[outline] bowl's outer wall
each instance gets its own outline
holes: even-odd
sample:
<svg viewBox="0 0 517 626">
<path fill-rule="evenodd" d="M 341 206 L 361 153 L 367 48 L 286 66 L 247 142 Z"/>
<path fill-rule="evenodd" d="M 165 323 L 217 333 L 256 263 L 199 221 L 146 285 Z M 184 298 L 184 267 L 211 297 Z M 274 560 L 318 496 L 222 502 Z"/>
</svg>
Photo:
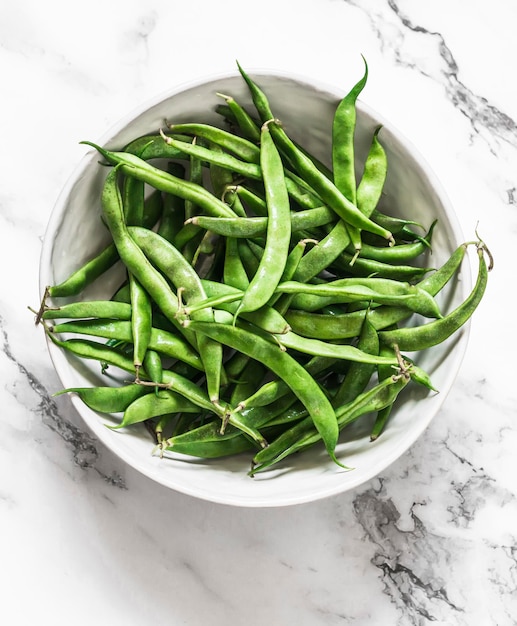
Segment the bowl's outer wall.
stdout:
<svg viewBox="0 0 517 626">
<path fill-rule="evenodd" d="M 356 487 L 380 472 L 407 450 L 420 435 L 440 408 L 455 378 L 465 352 L 468 335 L 468 325 L 453 338 L 419 357 L 418 362 L 427 370 L 440 393 L 426 395 L 423 389 L 411 385 L 383 435 L 375 444 L 369 442 L 367 426 L 350 429 L 348 442 L 339 445 L 338 454 L 354 471 L 343 472 L 327 459 L 325 451 L 316 448 L 293 460 L 294 471 L 287 466 L 252 479 L 247 476 L 249 456 L 213 461 L 162 459 L 151 455 L 152 444 L 142 429 L 129 432 L 113 432 L 105 426 L 107 419 L 88 409 L 77 397 L 71 396 L 75 406 L 93 433 L 118 456 L 149 477 L 178 491 L 216 502 L 244 506 L 279 506 L 301 503 L 328 496 Z M 433 253 L 428 259 L 434 268 L 444 262 L 463 239 L 456 217 L 442 188 L 414 146 L 378 114 L 359 101 L 356 134 L 356 152 L 359 173 L 376 127 L 383 126 L 379 136 L 387 152 L 389 166 L 382 206 L 386 211 L 413 219 L 427 227 L 435 219 L 439 220 L 433 236 Z M 100 165 L 96 151 L 89 150 L 58 198 L 47 228 L 41 255 L 40 288 L 60 282 L 110 239 L 101 220 L 100 195 L 107 168 Z M 154 134 L 168 122 L 200 121 L 225 126 L 214 108 L 223 101 L 217 93 L 229 94 L 249 108 L 251 103 L 243 78 L 235 74 L 179 88 L 158 98 L 127 117 L 98 142 L 114 150 L 119 149 L 137 137 L 149 133 Z M 273 111 L 282 121 L 288 133 L 326 163 L 330 165 L 330 142 L 333 112 L 338 101 L 344 94 L 341 90 L 302 79 L 259 72 L 251 73 L 269 97 Z M 76 361 L 49 343 L 51 357 L 64 388 L 110 384 L 100 376 L 96 365 Z M 466 260 L 460 279 L 451 285 L 438 301 L 449 310 L 463 300 L 471 287 L 470 268 Z M 109 297 L 121 278 L 120 271 L 114 270 L 84 293 L 84 298 Z"/>
</svg>

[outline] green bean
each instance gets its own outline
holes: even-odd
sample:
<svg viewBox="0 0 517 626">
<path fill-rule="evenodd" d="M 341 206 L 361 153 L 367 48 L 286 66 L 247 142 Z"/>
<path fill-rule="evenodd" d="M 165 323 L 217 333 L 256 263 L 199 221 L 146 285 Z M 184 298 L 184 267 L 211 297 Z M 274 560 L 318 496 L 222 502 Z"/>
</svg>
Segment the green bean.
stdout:
<svg viewBox="0 0 517 626">
<path fill-rule="evenodd" d="M 80 293 L 90 284 L 114 265 L 119 258 L 115 245 L 108 244 L 101 252 L 81 266 L 80 268 L 68 276 L 66 280 L 56 285 L 49 286 L 47 294 L 54 298 L 74 296 Z"/>
<path fill-rule="evenodd" d="M 165 143 L 159 133 L 155 135 L 145 135 L 140 137 L 126 145 L 123 149 L 124 152 L 135 155 L 144 160 L 163 159 L 177 159 L 182 158 L 183 153 Z M 186 141 L 187 137 L 181 138 Z"/>
<path fill-rule="evenodd" d="M 273 372 L 287 383 L 294 393 L 306 407 L 318 431 L 321 435 L 328 453 L 332 459 L 336 461 L 334 451 L 337 441 L 337 424 L 333 410 L 327 398 L 313 378 L 296 360 L 273 344 L 240 328 L 233 326 L 219 326 L 208 323 L 187 321 L 188 325 L 196 332 L 206 334 L 214 339 L 263 363 Z"/>
<path fill-rule="evenodd" d="M 60 340 L 51 333 L 47 334 L 52 342 L 75 355 L 80 357 L 104 362 L 129 372 L 134 370 L 132 359 L 101 343 L 82 339 L 69 339 L 65 341 Z M 163 370 L 162 383 L 196 404 L 203 409 L 221 416 L 225 415 L 226 410 L 211 402 L 206 394 L 194 383 L 172 371 Z M 140 374 L 142 378 L 146 376 L 145 372 L 141 370 Z"/>
<path fill-rule="evenodd" d="M 394 402 L 388 404 L 377 410 L 377 414 L 370 435 L 370 441 L 375 441 L 380 435 L 384 429 L 390 416 L 394 406 Z M 379 366 L 378 368 L 378 374 L 379 382 L 388 378 L 394 373 L 390 368 Z M 392 354 L 394 351 L 386 346 L 378 346 L 382 354 Z"/>
<path fill-rule="evenodd" d="M 300 282 L 307 282 L 329 267 L 332 263 L 336 261 L 350 243 L 350 237 L 345 223 L 340 219 L 328 234 L 301 259 L 297 269 L 292 278 Z"/>
<path fill-rule="evenodd" d="M 188 455 L 209 458 L 216 458 L 231 455 L 258 447 L 241 432 L 230 424 L 222 434 L 217 422 L 211 421 L 181 434 L 171 437 L 163 443 L 163 449 Z M 255 407 L 251 409 L 245 409 L 239 414 L 247 422 L 257 428 L 263 428 L 266 433 L 267 424 L 272 423 L 276 420 L 280 420 L 295 402 L 296 398 L 284 397 L 266 407 Z"/>
<path fill-rule="evenodd" d="M 382 343 L 388 345 L 396 345 L 402 350 L 411 352 L 427 349 L 444 341 L 459 330 L 470 318 L 480 303 L 485 291 L 487 283 L 488 271 L 485 257 L 486 249 L 482 244 L 478 246 L 478 257 L 479 261 L 478 274 L 475 285 L 469 296 L 454 310 L 440 319 L 415 327 L 406 327 L 393 330 L 379 331 L 379 337 Z"/>
<path fill-rule="evenodd" d="M 368 75 L 368 67 L 365 60 L 364 76 L 339 103 L 334 114 L 332 129 L 332 159 L 334 182 L 336 186 L 352 203 L 356 202 L 355 152 L 354 152 L 356 117 L 356 100 L 366 84 Z"/>
<path fill-rule="evenodd" d="M 356 199 L 358 208 L 365 216 L 371 217 L 374 212 L 382 195 L 387 174 L 387 156 L 385 151 L 378 138 L 381 127 L 378 127 L 374 132 L 369 152 L 365 161 L 363 174 L 357 188 L 357 194 Z"/>
<path fill-rule="evenodd" d="M 361 253 L 361 257 L 396 265 L 399 264 L 406 264 L 420 256 L 430 248 L 431 240 L 434 229 L 438 220 L 434 220 L 425 237 L 420 238 L 413 242 L 404 244 L 397 244 L 393 246 L 382 246 L 384 247 L 370 245 L 363 243 Z"/>
<path fill-rule="evenodd" d="M 331 269 L 341 272 L 346 272 L 350 275 L 361 276 L 365 277 L 374 276 L 404 281 L 412 281 L 422 277 L 434 268 L 417 267 L 412 265 L 404 264 L 395 265 L 352 255 L 344 251 L 341 255 L 334 260 L 331 265 Z"/>
<path fill-rule="evenodd" d="M 295 350 L 304 354 L 316 356 L 321 356 L 349 361 L 355 361 L 364 363 L 377 364 L 382 363 L 390 365 L 397 365 L 397 360 L 393 358 L 382 357 L 377 355 L 366 353 L 354 346 L 346 344 L 333 344 L 317 339 L 305 338 L 290 331 L 281 335 L 275 336 L 279 344 L 285 348 Z"/>
<path fill-rule="evenodd" d="M 283 273 L 280 279 L 281 284 L 291 280 L 298 268 L 308 243 L 312 243 L 317 244 L 317 241 L 313 240 L 301 239 L 292 249 L 287 258 Z M 291 294 L 279 291 L 278 286 L 273 295 L 268 302 L 269 306 L 274 306 L 282 315 L 288 310 L 294 296 Z"/>
<path fill-rule="evenodd" d="M 186 218 L 185 213 L 185 201 L 181 198 L 175 195 L 169 194 L 164 194 L 163 201 L 162 212 L 160 221 L 157 232 L 164 238 L 173 243 Z M 167 171 L 171 174 L 179 178 L 185 178 L 185 167 L 178 163 L 173 162 L 168 164 Z"/>
<path fill-rule="evenodd" d="M 224 98 L 227 104 L 228 108 L 232 114 L 233 118 L 236 122 L 244 137 L 255 143 L 259 143 L 260 139 L 260 127 L 250 115 L 239 103 L 235 101 L 234 97 L 220 93 L 217 93 L 220 97 Z"/>
<path fill-rule="evenodd" d="M 152 321 L 152 311 L 151 302 L 147 293 L 134 275 L 129 273 L 130 294 L 131 304 L 131 321 L 133 344 L 133 359 L 137 380 L 139 370 L 143 363 L 151 337 Z"/>
<path fill-rule="evenodd" d="M 232 434 L 227 438 L 222 438 L 217 425 L 211 424 L 210 430 L 206 428 L 204 432 L 193 441 L 182 439 L 183 435 L 171 438 L 162 444 L 161 449 L 162 455 L 165 451 L 208 459 L 234 455 L 248 450 L 254 448 L 253 443 L 245 437 Z"/>
<path fill-rule="evenodd" d="M 259 164 L 243 160 L 223 151 L 214 149 L 188 142 L 180 141 L 171 137 L 166 139 L 168 144 L 187 155 L 193 156 L 201 161 L 217 165 L 222 168 L 236 173 L 242 176 L 253 178 L 260 181 L 262 177 L 261 169 Z"/>
<path fill-rule="evenodd" d="M 261 166 L 263 174 L 268 212 L 268 221 L 266 241 L 264 252 L 256 272 L 246 289 L 235 315 L 256 310 L 266 304 L 271 297 L 283 273 L 289 251 L 289 247 L 291 232 L 289 216 L 289 200 L 283 172 L 281 158 L 271 137 L 269 128 L 270 124 L 264 123 L 261 132 Z"/>
<path fill-rule="evenodd" d="M 267 305 L 256 310 L 242 313 L 241 317 L 267 332 L 278 334 L 282 334 L 289 330 L 289 326 L 281 313 Z M 235 315 L 238 305 L 238 301 L 242 298 L 243 292 L 224 284 L 206 280 L 201 280 L 209 299 L 207 302 L 211 301 L 213 306 L 217 306 L 224 309 Z M 188 307 L 185 313 L 189 313 Z"/>
<path fill-rule="evenodd" d="M 159 395 L 151 394 L 144 395 L 134 400 L 125 410 L 121 422 L 117 425 L 110 427 L 114 430 L 125 428 L 152 418 L 173 413 L 199 413 L 199 407 L 188 399 L 170 390 L 162 390 Z"/>
<path fill-rule="evenodd" d="M 371 277 L 367 279 L 355 278 L 345 278 L 327 282 L 323 284 L 307 284 L 294 281 L 283 282 L 278 285 L 277 290 L 283 293 L 299 294 L 304 293 L 319 296 L 326 298 L 326 302 L 331 302 L 331 297 L 335 296 L 337 302 L 345 302 L 364 301 L 395 306 L 403 306 L 408 308 L 412 311 L 428 317 L 442 317 L 435 299 L 425 290 L 407 282 Z"/>
<path fill-rule="evenodd" d="M 131 320 L 131 308 L 130 304 L 122 302 L 97 300 L 85 301 L 72 302 L 53 308 L 46 308 L 42 315 L 42 319 L 47 320 L 62 319 L 69 318 L 73 319 L 88 318 L 100 318 L 126 320 Z"/>
<path fill-rule="evenodd" d="M 124 177 L 122 186 L 123 202 L 126 224 L 131 225 L 136 225 L 140 226 L 143 224 L 144 212 L 144 198 L 145 186 L 144 182 L 132 177 Z"/>
<path fill-rule="evenodd" d="M 340 406 L 353 401 L 361 392 L 362 394 L 377 368 L 382 366 L 366 363 L 361 363 L 356 361 L 351 363 L 349 368 L 332 399 L 332 403 L 334 407 Z M 379 355 L 379 342 L 377 332 L 370 322 L 367 314 L 364 319 L 363 325 L 358 340 L 357 346 L 361 351 L 376 355 Z M 392 369 L 392 366 L 383 366 L 386 367 Z"/>
<path fill-rule="evenodd" d="M 162 384 L 163 374 L 163 365 L 160 353 L 148 347 L 146 350 L 142 364 L 150 381 L 156 383 L 155 392 L 157 394 Z"/>
<path fill-rule="evenodd" d="M 241 398 L 240 403 L 232 403 L 239 410 L 271 405 L 271 404 L 284 396 L 289 392 L 290 388 L 286 381 L 279 379 L 275 379 L 267 382 L 257 388 L 257 382 L 255 385 L 255 390 L 246 397 Z M 336 359 L 332 358 L 315 356 L 304 366 L 306 371 L 314 377 L 322 372 L 327 370 L 335 364 Z"/>
<path fill-rule="evenodd" d="M 267 207 L 265 199 L 263 197 L 263 187 L 261 190 L 262 195 L 260 195 L 257 189 L 249 188 L 253 181 L 248 181 L 248 185 L 239 184 L 233 185 L 231 190 L 235 192 L 239 197 L 244 206 L 253 214 L 260 217 L 267 217 Z"/>
<path fill-rule="evenodd" d="M 253 359 L 249 359 L 242 371 L 239 378 L 236 382 L 230 400 L 230 405 L 236 407 L 234 406 L 240 405 L 241 401 L 249 396 L 256 390 L 257 386 L 266 374 L 266 369 L 263 364 Z"/>
<path fill-rule="evenodd" d="M 196 254 L 198 249 L 205 236 L 205 232 L 201 229 L 188 225 L 184 225 L 177 234 L 173 242 L 178 249 L 188 261 L 192 262 Z M 189 160 L 188 183 L 202 188 L 203 185 L 203 164 L 197 157 L 190 155 Z M 185 218 L 188 219 L 198 212 L 199 207 L 194 198 L 190 197 L 185 198 Z"/>
<path fill-rule="evenodd" d="M 80 320 L 63 322 L 48 330 L 55 334 L 81 334 L 131 344 L 133 343 L 133 336 L 130 322 L 98 319 L 92 320 L 88 319 Z M 165 330 L 153 327 L 150 334 L 149 349 L 167 357 L 178 359 L 196 369 L 202 371 L 203 367 L 202 361 L 197 353 L 180 335 L 174 334 Z"/>
<path fill-rule="evenodd" d="M 252 142 L 235 134 L 224 130 L 212 125 L 197 123 L 182 123 L 169 125 L 169 129 L 172 131 L 200 137 L 219 146 L 240 159 L 252 163 L 260 163 L 260 149 Z M 164 136 L 165 141 L 169 143 L 169 138 Z"/>
<path fill-rule="evenodd" d="M 234 237 L 227 237 L 225 241 L 225 256 L 223 268 L 223 283 L 231 287 L 233 287 L 242 291 L 249 285 L 249 279 L 241 259 L 237 239 Z"/>
<path fill-rule="evenodd" d="M 252 238 L 263 235 L 267 229 L 267 217 L 246 217 L 222 218 L 200 215 L 196 215 L 187 222 L 195 225 L 225 237 L 248 238 Z M 290 212 L 291 232 L 302 230 L 316 228 L 323 225 L 328 224 L 333 221 L 335 216 L 331 210 L 326 206 L 317 207 L 317 208 L 298 211 L 294 211 Z"/>
<path fill-rule="evenodd" d="M 191 200 L 210 214 L 231 217 L 236 216 L 228 205 L 219 200 L 209 191 L 202 186 L 176 177 L 154 166 L 134 155 L 127 153 L 110 151 L 90 142 L 81 142 L 96 149 L 109 163 L 119 166 L 122 173 L 129 176 L 133 176 L 147 183 L 156 189 L 176 195 L 186 200 Z"/>
<path fill-rule="evenodd" d="M 123 210 L 120 193 L 117 184 L 117 169 L 113 168 L 107 176 L 102 192 L 101 201 L 104 215 L 121 259 L 129 272 L 135 276 L 165 316 L 174 324 L 180 327 L 176 317 L 178 310 L 177 299 L 163 275 L 156 270 L 129 234 L 128 228 L 125 224 L 123 216 Z"/>
<path fill-rule="evenodd" d="M 74 387 L 61 390 L 53 395 L 58 396 L 64 394 L 75 393 L 91 409 L 98 412 L 111 414 L 125 411 L 128 406 L 136 399 L 149 393 L 150 389 L 140 385 L 132 384 L 117 387 L 107 386 L 85 387 Z"/>
</svg>

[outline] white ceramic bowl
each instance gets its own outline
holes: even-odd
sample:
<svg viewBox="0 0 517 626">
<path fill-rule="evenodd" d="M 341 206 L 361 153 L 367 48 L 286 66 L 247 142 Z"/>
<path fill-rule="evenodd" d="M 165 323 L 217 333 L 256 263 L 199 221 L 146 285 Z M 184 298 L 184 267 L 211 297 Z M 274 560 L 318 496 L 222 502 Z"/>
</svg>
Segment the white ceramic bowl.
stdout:
<svg viewBox="0 0 517 626">
<path fill-rule="evenodd" d="M 415 442 L 439 410 L 456 377 L 468 341 L 468 324 L 453 338 L 433 349 L 418 355 L 418 363 L 427 370 L 440 394 L 426 394 L 416 385 L 410 385 L 383 434 L 374 444 L 369 441 L 368 430 L 358 424 L 350 433 L 350 440 L 338 446 L 338 456 L 355 469 L 343 472 L 329 460 L 324 450 L 318 447 L 292 458 L 276 470 L 248 478 L 249 456 L 211 461 L 161 458 L 151 455 L 152 444 L 143 427 L 129 432 L 106 429 L 106 418 L 88 409 L 77 397 L 71 396 L 75 407 L 93 433 L 115 454 L 144 475 L 174 490 L 213 502 L 250 507 L 276 507 L 313 501 L 355 488 L 383 471 Z M 388 155 L 389 171 L 382 205 L 389 210 L 428 225 L 437 217 L 438 224 L 434 232 L 432 262 L 436 268 L 447 259 L 463 238 L 456 217 L 441 186 L 415 147 L 386 120 L 359 101 L 356 140 L 356 149 L 360 159 L 364 159 L 374 129 L 382 123 L 381 139 Z M 103 245 L 103 229 L 99 227 L 99 198 L 105 169 L 99 166 L 99 154 L 85 147 L 85 155 L 58 198 L 46 231 L 41 257 L 40 280 L 41 289 L 62 280 Z M 115 126 L 96 143 L 116 149 L 143 134 L 156 132 L 166 119 L 174 122 L 193 121 L 221 124 L 221 118 L 213 109 L 222 102 L 217 92 L 234 95 L 242 104 L 252 105 L 244 82 L 238 72 L 180 86 L 142 106 Z M 345 93 L 344 89 L 278 73 L 250 72 L 268 95 L 274 112 L 292 136 L 327 163 L 332 116 L 337 102 Z M 103 384 L 96 369 L 74 359 L 50 343 L 49 351 L 60 380 L 65 388 Z M 439 301 L 447 311 L 464 299 L 471 287 L 470 268 L 466 260 L 459 280 L 453 282 L 440 296 Z M 109 297 L 117 283 L 112 276 L 112 282 L 100 281 L 85 297 Z"/>
</svg>

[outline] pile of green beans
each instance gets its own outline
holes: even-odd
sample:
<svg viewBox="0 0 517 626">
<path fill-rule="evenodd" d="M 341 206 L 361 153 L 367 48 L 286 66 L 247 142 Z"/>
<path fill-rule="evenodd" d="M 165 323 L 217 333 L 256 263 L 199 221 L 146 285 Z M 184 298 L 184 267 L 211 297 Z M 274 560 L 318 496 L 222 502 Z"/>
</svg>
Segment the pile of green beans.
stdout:
<svg viewBox="0 0 517 626">
<path fill-rule="evenodd" d="M 169 453 L 210 459 L 248 453 L 252 476 L 316 444 L 323 445 L 335 464 L 346 467 L 335 451 L 339 442 L 346 441 L 346 427 L 360 418 L 369 421 L 372 442 L 381 435 L 403 390 L 412 382 L 433 391 L 431 378 L 404 353 L 431 349 L 453 335 L 467 322 L 482 299 L 492 263 L 489 251 L 480 239 L 462 243 L 440 268 L 426 267 L 436 222 L 424 225 L 390 215 L 380 203 L 388 171 L 387 155 L 381 143 L 382 128 L 375 129 L 367 156 L 359 169 L 355 152 L 356 102 L 367 81 L 366 62 L 364 75 L 335 108 L 328 167 L 290 137 L 260 86 L 238 65 L 254 106 L 246 108 L 230 95 L 220 94 L 220 127 L 196 122 L 173 124 L 135 140 L 115 151 L 87 142 L 103 157 L 106 173 L 101 196 L 102 220 L 112 236 L 108 246 L 59 284 L 48 285 L 36 318 L 55 345 L 80 359 L 96 360 L 103 375 L 115 369 L 125 372 L 125 383 L 62 390 L 77 394 L 88 407 L 111 418 L 111 428 L 123 430 L 144 424 L 161 456 Z M 470 295 L 452 311 L 441 311 L 436 296 L 457 276 L 469 245 L 477 248 L 478 275 Z M 117 263 L 122 269 L 121 285 L 104 300 L 85 300 L 84 290 Z"/>
</svg>

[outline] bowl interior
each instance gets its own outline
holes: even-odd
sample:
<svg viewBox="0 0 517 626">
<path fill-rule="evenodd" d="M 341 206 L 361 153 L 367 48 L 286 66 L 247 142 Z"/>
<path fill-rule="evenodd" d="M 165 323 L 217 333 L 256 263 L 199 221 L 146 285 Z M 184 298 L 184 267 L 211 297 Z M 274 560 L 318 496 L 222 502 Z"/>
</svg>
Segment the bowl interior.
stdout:
<svg viewBox="0 0 517 626">
<path fill-rule="evenodd" d="M 338 446 L 338 456 L 353 470 L 344 471 L 334 465 L 320 446 L 292 459 L 276 470 L 248 478 L 249 456 L 211 461 L 181 458 L 161 458 L 151 455 L 152 443 L 144 429 L 117 433 L 106 428 L 106 418 L 90 410 L 77 398 L 72 396 L 75 407 L 93 433 L 120 458 L 150 478 L 175 490 L 214 502 L 250 507 L 292 505 L 325 497 L 356 487 L 380 472 L 407 450 L 425 429 L 442 404 L 455 378 L 466 348 L 468 329 L 466 325 L 454 338 L 418 356 L 417 362 L 429 373 L 440 394 L 425 394 L 415 384 L 407 389 L 385 432 L 375 443 L 370 443 L 365 422 L 347 430 L 346 441 Z M 430 261 L 434 268 L 444 262 L 463 239 L 456 217 L 442 188 L 414 146 L 378 114 L 359 101 L 356 137 L 356 151 L 359 169 L 369 147 L 374 129 L 383 126 L 379 136 L 387 152 L 389 168 L 382 205 L 386 212 L 411 218 L 427 227 L 437 218 Z M 59 282 L 102 247 L 109 239 L 100 219 L 100 194 L 106 169 L 100 166 L 97 153 L 89 149 L 58 198 L 46 231 L 41 255 L 40 288 Z M 252 104 L 241 75 L 233 74 L 184 86 L 161 96 L 124 119 L 97 143 L 116 149 L 145 133 L 155 133 L 167 120 L 171 122 L 199 121 L 222 125 L 222 119 L 213 109 L 223 101 L 216 93 L 230 94 L 247 106 Z M 279 74 L 250 72 L 268 95 L 274 112 L 291 136 L 329 165 L 332 118 L 337 102 L 345 94 L 342 90 Z M 110 384 L 94 365 L 84 364 L 49 343 L 49 352 L 64 388 Z M 440 303 L 449 310 L 464 299 L 471 286 L 469 266 L 466 261 L 459 280 L 452 283 L 440 297 Z M 117 269 L 86 291 L 83 298 L 109 297 L 118 283 Z"/>
</svg>

